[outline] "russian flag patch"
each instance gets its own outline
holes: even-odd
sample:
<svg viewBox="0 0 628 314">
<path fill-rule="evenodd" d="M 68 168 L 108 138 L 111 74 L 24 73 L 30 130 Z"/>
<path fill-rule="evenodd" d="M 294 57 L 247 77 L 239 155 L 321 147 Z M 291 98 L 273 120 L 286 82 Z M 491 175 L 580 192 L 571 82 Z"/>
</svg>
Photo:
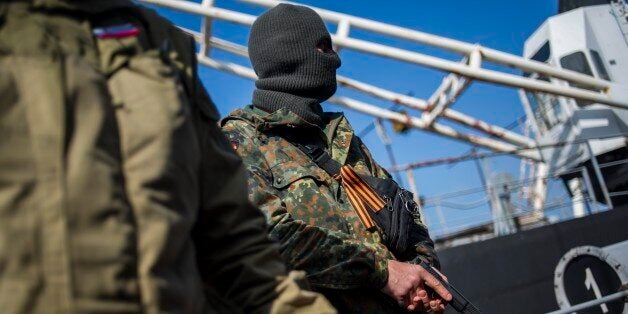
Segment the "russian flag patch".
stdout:
<svg viewBox="0 0 628 314">
<path fill-rule="evenodd" d="M 97 38 L 102 39 L 115 39 L 122 38 L 133 37 L 137 36 L 140 32 L 138 28 L 128 22 L 127 24 L 125 24 L 107 27 L 95 28 L 93 29 L 93 33 Z"/>
</svg>

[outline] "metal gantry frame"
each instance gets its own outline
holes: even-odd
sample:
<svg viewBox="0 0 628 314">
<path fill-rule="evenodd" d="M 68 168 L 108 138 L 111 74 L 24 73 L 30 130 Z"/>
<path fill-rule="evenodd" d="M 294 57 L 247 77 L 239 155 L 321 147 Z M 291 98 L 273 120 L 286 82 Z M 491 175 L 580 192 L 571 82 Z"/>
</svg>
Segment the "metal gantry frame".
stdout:
<svg viewBox="0 0 628 314">
<path fill-rule="evenodd" d="M 573 71 L 556 68 L 544 63 L 528 60 L 522 57 L 477 45 L 332 11 L 311 7 L 327 22 L 338 24 L 332 37 L 336 50 L 349 49 L 448 72 L 435 92 L 426 100 L 405 95 L 346 77 L 338 76 L 338 85 L 423 112 L 419 117 L 386 109 L 348 97 L 338 96 L 330 98 L 329 102 L 379 118 L 383 118 L 499 152 L 507 152 L 536 161 L 543 161 L 539 151 L 522 149 L 536 147 L 533 139 L 480 120 L 450 108 L 474 80 L 489 82 L 529 91 L 540 92 L 628 109 L 628 100 L 613 98 L 613 89 L 618 87 L 612 83 Z M 167 7 L 172 9 L 202 16 L 203 20 L 200 32 L 186 29 L 201 44 L 198 59 L 200 64 L 250 79 L 257 79 L 252 68 L 233 63 L 210 58 L 211 49 L 215 48 L 243 57 L 248 57 L 247 47 L 212 36 L 212 20 L 220 20 L 247 26 L 252 25 L 256 16 L 214 6 L 214 0 L 204 0 L 200 3 L 183 0 L 138 0 L 142 2 Z M 443 49 L 463 55 L 462 62 L 457 62 L 374 42 L 350 37 L 351 29 L 358 29 Z M 556 84 L 481 67 L 487 61 L 574 84 Z M 481 136 L 463 132 L 438 122 L 439 119 L 446 119 L 481 132 L 489 136 Z M 239 0 L 241 2 L 269 8 L 286 1 L 266 0 Z"/>
</svg>

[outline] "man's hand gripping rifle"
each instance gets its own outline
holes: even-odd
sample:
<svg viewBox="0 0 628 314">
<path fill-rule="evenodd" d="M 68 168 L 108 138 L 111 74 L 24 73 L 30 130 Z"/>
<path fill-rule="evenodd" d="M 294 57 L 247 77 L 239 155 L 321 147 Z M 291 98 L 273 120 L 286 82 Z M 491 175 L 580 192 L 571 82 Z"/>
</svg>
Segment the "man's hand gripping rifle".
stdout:
<svg viewBox="0 0 628 314">
<path fill-rule="evenodd" d="M 462 313 L 483 313 L 476 307 L 467 299 L 455 288 L 449 283 L 442 278 L 439 272 L 435 270 L 432 266 L 421 260 L 422 261 L 418 264 L 427 271 L 441 283 L 452 295 L 452 299 L 449 303 L 450 306 L 454 308 L 457 312 Z"/>
</svg>

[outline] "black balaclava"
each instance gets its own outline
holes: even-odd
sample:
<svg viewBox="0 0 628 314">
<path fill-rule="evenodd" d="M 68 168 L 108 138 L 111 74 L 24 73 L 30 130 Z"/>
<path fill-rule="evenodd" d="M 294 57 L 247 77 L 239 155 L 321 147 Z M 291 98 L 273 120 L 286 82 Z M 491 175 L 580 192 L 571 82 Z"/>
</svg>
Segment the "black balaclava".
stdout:
<svg viewBox="0 0 628 314">
<path fill-rule="evenodd" d="M 258 77 L 253 95 L 253 105 L 268 112 L 273 112 L 284 107 L 293 112 L 309 123 L 321 125 L 323 112 L 320 103 L 331 97 L 336 92 L 336 70 L 341 64 L 339 57 L 331 48 L 331 37 L 319 15 L 311 9 L 305 7 L 286 4 L 280 4 L 258 17 L 252 26 L 249 41 L 249 54 L 252 65 Z M 324 47 L 323 53 L 316 48 Z"/>
</svg>

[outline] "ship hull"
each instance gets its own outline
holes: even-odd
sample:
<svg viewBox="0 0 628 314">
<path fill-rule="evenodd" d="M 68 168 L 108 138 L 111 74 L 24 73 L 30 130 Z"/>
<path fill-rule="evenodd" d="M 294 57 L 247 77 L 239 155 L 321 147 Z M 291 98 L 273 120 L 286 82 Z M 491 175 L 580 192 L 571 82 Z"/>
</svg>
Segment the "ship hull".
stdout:
<svg viewBox="0 0 628 314">
<path fill-rule="evenodd" d="M 572 305 L 596 298 L 593 286 L 597 286 L 603 296 L 617 291 L 618 280 L 612 272 L 626 272 L 628 241 L 628 208 L 613 210 L 488 240 L 445 249 L 439 252 L 442 268 L 453 284 L 478 307 L 486 313 L 544 313 L 558 310 L 557 290 L 567 291 L 567 300 Z M 569 252 L 584 247 L 604 248 L 614 245 L 616 253 L 623 253 L 613 258 L 615 264 L 623 264 L 607 273 L 604 265 L 584 265 L 590 261 L 582 257 L 574 259 L 572 266 Z M 606 306 L 606 313 L 625 313 L 625 309 L 617 310 L 625 305 L 620 301 Z M 565 278 L 557 277 L 556 269 L 562 259 L 568 266 Z M 592 287 L 591 279 L 581 280 L 587 268 L 593 269 L 593 276 L 597 280 Z M 587 311 L 587 313 L 604 313 L 604 308 L 598 306 Z"/>
</svg>

